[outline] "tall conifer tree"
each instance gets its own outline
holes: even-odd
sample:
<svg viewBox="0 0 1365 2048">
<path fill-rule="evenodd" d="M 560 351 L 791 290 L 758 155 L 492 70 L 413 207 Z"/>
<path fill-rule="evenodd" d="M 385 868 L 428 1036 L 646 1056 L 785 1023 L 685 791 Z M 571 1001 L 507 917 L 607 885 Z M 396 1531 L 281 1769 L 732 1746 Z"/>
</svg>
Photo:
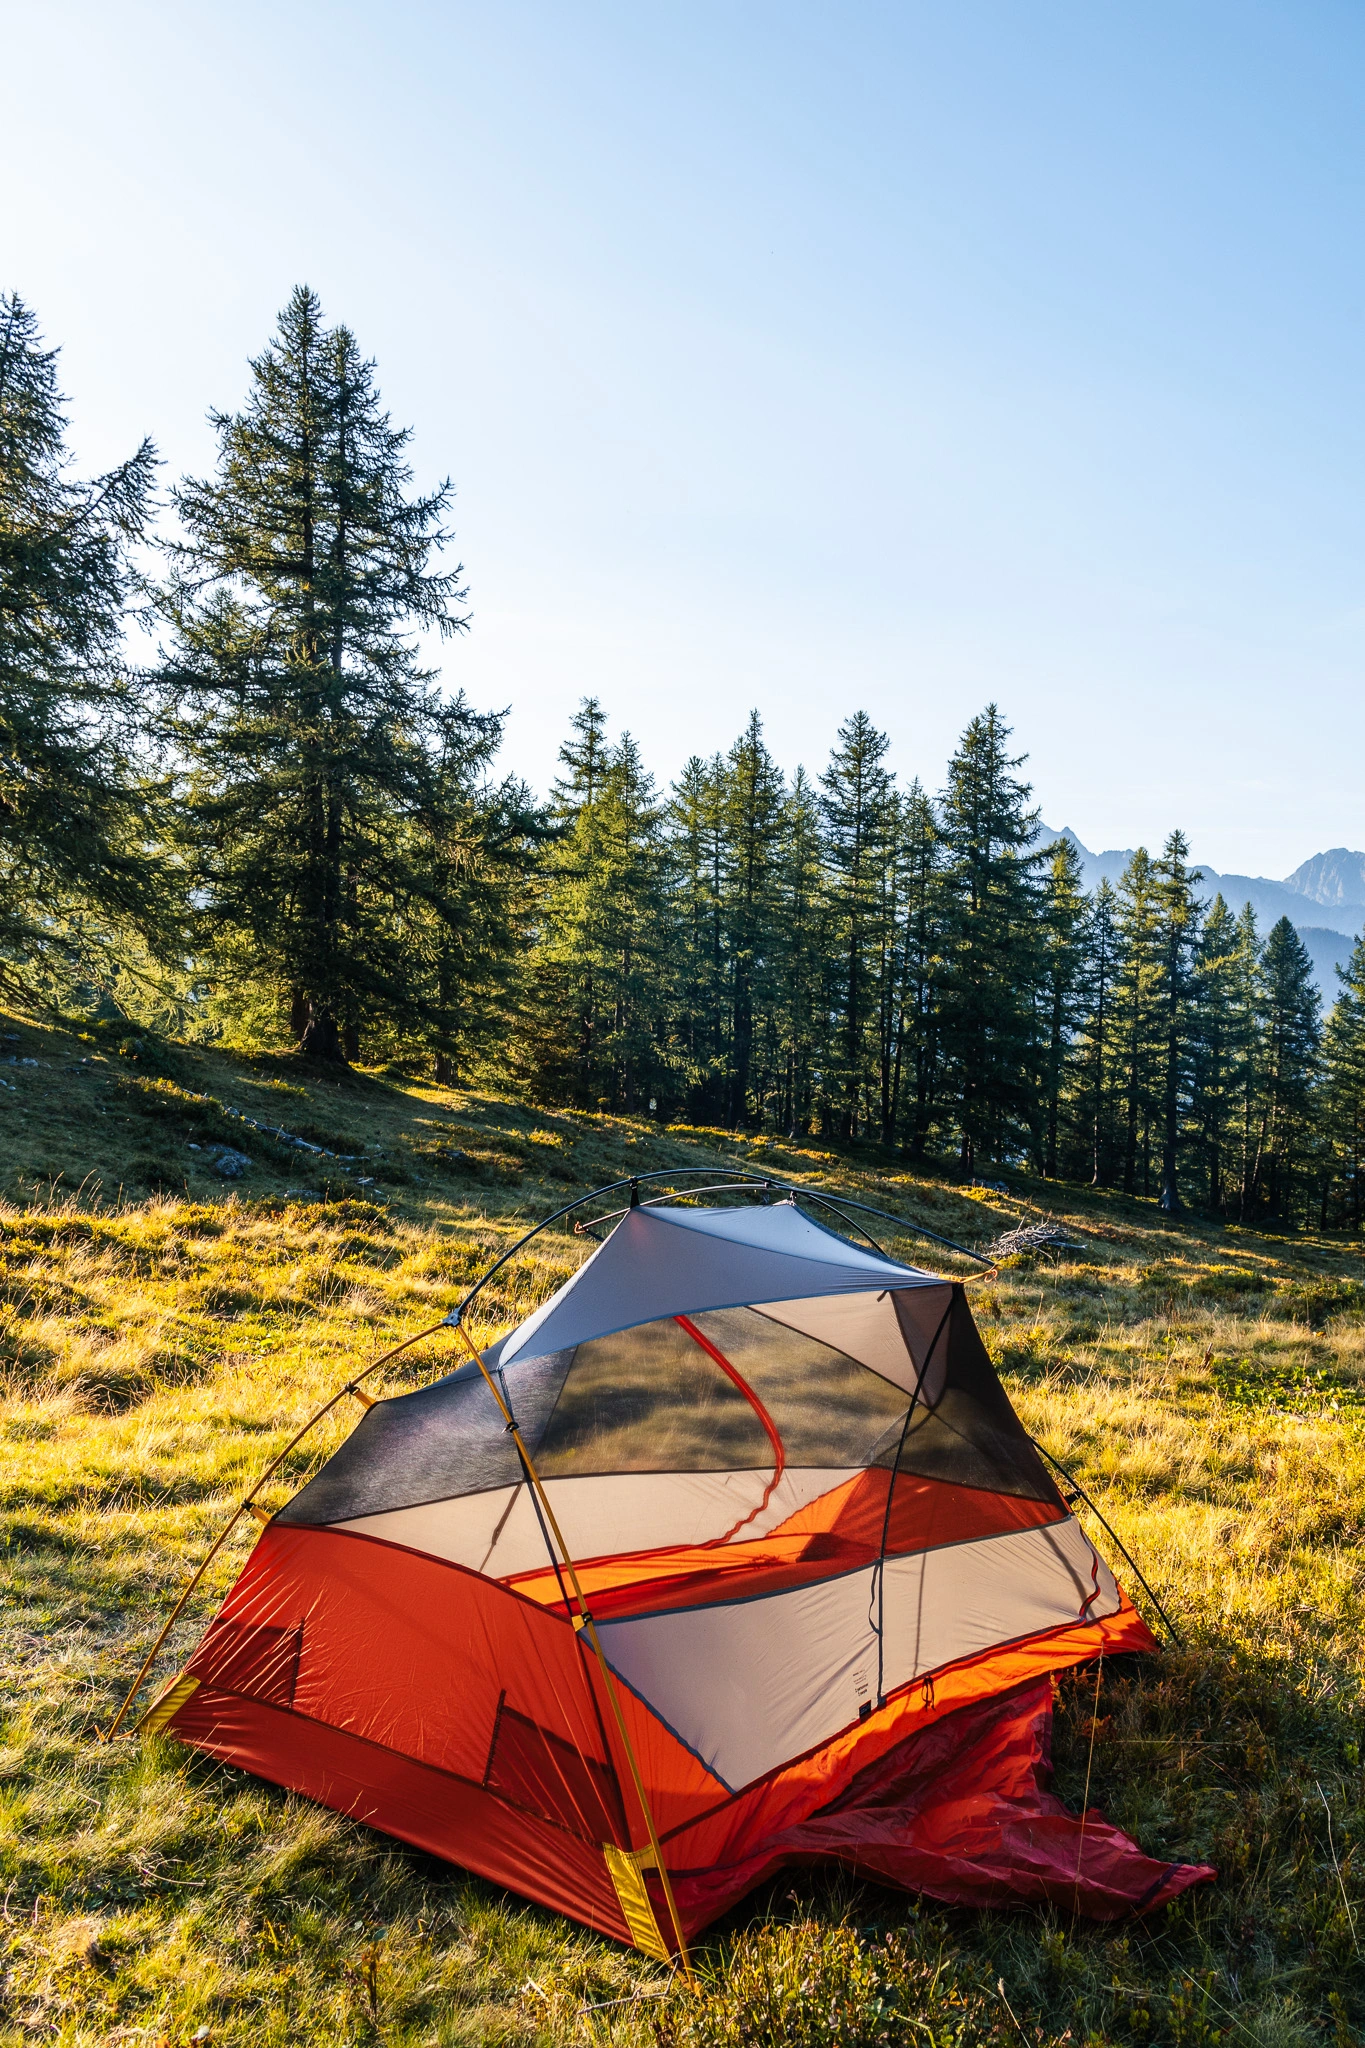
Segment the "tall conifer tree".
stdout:
<svg viewBox="0 0 1365 2048">
<path fill-rule="evenodd" d="M 252 364 L 250 396 L 241 412 L 212 414 L 220 451 L 212 478 L 185 481 L 174 495 L 181 527 L 166 604 L 174 645 L 163 672 L 176 740 L 190 764 L 184 793 L 187 837 L 196 866 L 205 938 L 229 979 L 275 983 L 303 1051 L 337 1059 L 368 1020 L 406 1016 L 413 1000 L 402 906 L 423 880 L 408 860 L 415 826 L 438 792 L 433 785 L 454 706 L 442 706 L 411 636 L 463 628 L 461 569 L 434 570 L 451 487 L 411 496 L 406 432 L 390 425 L 369 363 L 346 327 L 326 328 L 316 294 L 300 286 L 281 315 L 276 337 Z"/>
<path fill-rule="evenodd" d="M 1238 918 L 1231 967 L 1233 1041 L 1237 1049 L 1237 1078 L 1236 1083 L 1238 1171 L 1237 1214 L 1244 1220 L 1255 1206 L 1263 1132 L 1264 1006 L 1263 948 L 1253 907 L 1247 902 Z"/>
<path fill-rule="evenodd" d="M 675 951 L 673 1053 L 678 1082 L 689 1118 L 702 1123 L 720 1121 L 727 1063 L 723 926 L 724 839 L 720 761 L 691 756 L 669 795 L 666 820 Z"/>
<path fill-rule="evenodd" d="M 1068 1049 L 1077 1023 L 1082 990 L 1087 917 L 1080 857 L 1071 841 L 1061 837 L 1050 847 L 1044 878 L 1044 913 L 1042 923 L 1043 1121 L 1042 1170 L 1047 1177 L 1056 1177 L 1059 1171 L 1059 1136 Z"/>
<path fill-rule="evenodd" d="M 1255 1179 L 1273 1216 L 1288 1215 L 1304 1168 L 1311 1138 L 1311 1123 L 1320 1047 L 1320 1001 L 1307 951 L 1288 917 L 1281 917 L 1268 933 L 1263 958 L 1265 1065 L 1261 1155 Z"/>
<path fill-rule="evenodd" d="M 1221 1210 L 1227 1197 L 1229 1169 L 1236 1147 L 1242 1073 L 1251 1048 L 1246 1042 L 1246 1022 L 1238 1002 L 1239 958 L 1238 926 L 1220 892 L 1210 906 L 1200 934 L 1193 967 L 1194 1087 L 1195 1118 L 1208 1201 L 1212 1209 Z"/>
<path fill-rule="evenodd" d="M 554 785 L 552 817 L 557 828 L 544 864 L 537 947 L 531 964 L 532 1006 L 529 1058 L 531 1085 L 540 1096 L 589 1108 L 639 1110 L 664 1081 L 671 951 L 660 802 L 631 735 L 611 746 L 598 700 L 588 698 L 573 717 L 573 736 L 559 752 L 567 772 Z"/>
<path fill-rule="evenodd" d="M 837 976 L 837 1021 L 826 1074 L 832 1109 L 842 1136 L 859 1136 L 865 1120 L 869 1078 L 874 1069 L 880 961 L 879 932 L 880 893 L 890 825 L 891 778 L 883 764 L 889 741 L 860 710 L 840 725 L 836 746 L 821 780 L 831 926 L 835 948 L 830 966 Z"/>
<path fill-rule="evenodd" d="M 949 766 L 947 783 L 940 805 L 940 825 L 946 856 L 944 870 L 945 933 L 939 1036 L 954 1089 L 961 1167 L 968 1172 L 983 1158 L 1001 1160 L 1035 1133 L 1037 1108 L 1040 867 L 1045 853 L 1034 846 L 1038 814 L 1028 806 L 1032 788 L 1013 773 L 1026 757 L 1009 754 L 1010 731 L 994 703 L 971 721 Z"/>
<path fill-rule="evenodd" d="M 795 1138 L 811 1127 L 816 1095 L 815 1067 L 826 1046 L 825 1024 L 829 1014 L 827 963 L 829 952 L 820 801 L 803 768 L 797 766 L 784 806 L 778 888 L 775 1024 L 779 1076 L 776 1112 L 778 1128 Z"/>
<path fill-rule="evenodd" d="M 937 1109 L 940 1080 L 939 991 L 944 912 L 943 845 L 932 801 L 916 777 L 905 794 L 901 808 L 904 890 L 903 939 L 898 998 L 897 1073 L 895 1093 L 898 1126 L 906 1129 L 906 1141 L 911 1158 L 923 1159 Z"/>
<path fill-rule="evenodd" d="M 154 927 L 162 921 L 146 852 L 147 792 L 131 677 L 121 652 L 125 609 L 138 585 L 130 557 L 148 519 L 155 463 L 149 440 L 125 464 L 87 483 L 69 474 L 66 403 L 57 386 L 56 351 L 43 348 L 35 316 L 17 296 L 0 295 L 0 971 L 22 984 L 46 961 L 81 971 L 80 915 L 92 911 L 105 931 L 112 919 Z"/>
<path fill-rule="evenodd" d="M 1188 865 L 1188 841 L 1178 828 L 1170 834 L 1153 869 L 1157 892 L 1162 1046 L 1160 1082 L 1161 1143 L 1162 1147 L 1160 1206 L 1168 1214 L 1178 1214 L 1182 1206 L 1178 1180 L 1182 1122 L 1189 1080 L 1192 965 L 1202 907 L 1195 891 L 1195 877 Z"/>
<path fill-rule="evenodd" d="M 1357 938 L 1346 966 L 1340 970 L 1340 989 L 1324 1035 L 1324 1104 L 1327 1140 L 1330 1147 L 1334 1176 L 1341 1190 L 1344 1217 L 1357 1236 L 1365 1225 L 1365 937 Z"/>
<path fill-rule="evenodd" d="M 725 947 L 730 988 L 730 1054 L 727 1081 L 726 1122 L 732 1130 L 747 1123 L 755 1077 L 755 1050 L 774 991 L 775 938 L 784 793 L 783 777 L 764 743 L 759 713 L 753 711 L 747 727 L 732 748 L 724 766 L 722 810 L 724 834 Z"/>
<path fill-rule="evenodd" d="M 1146 849 L 1137 848 L 1119 881 L 1117 918 L 1121 952 L 1116 996 L 1123 1113 L 1122 1184 L 1125 1192 L 1151 1193 L 1151 1135 L 1161 1113 L 1160 1081 L 1164 1019 L 1162 1005 L 1164 957 L 1159 885 Z"/>
<path fill-rule="evenodd" d="M 1117 1150 L 1113 1118 L 1117 1037 L 1115 1010 L 1121 952 L 1117 898 L 1111 883 L 1104 877 L 1087 909 L 1079 1001 L 1084 1015 L 1077 1061 L 1077 1114 L 1082 1168 L 1094 1186 L 1108 1184 L 1113 1174 Z"/>
</svg>

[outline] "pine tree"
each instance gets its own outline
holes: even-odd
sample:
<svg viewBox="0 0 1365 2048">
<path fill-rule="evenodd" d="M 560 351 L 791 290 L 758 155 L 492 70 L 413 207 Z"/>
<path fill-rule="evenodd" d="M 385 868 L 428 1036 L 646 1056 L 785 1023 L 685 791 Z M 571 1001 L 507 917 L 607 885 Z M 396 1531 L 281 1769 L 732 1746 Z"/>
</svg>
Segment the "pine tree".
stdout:
<svg viewBox="0 0 1365 2048">
<path fill-rule="evenodd" d="M 720 1122 L 728 1062 L 723 927 L 723 767 L 718 757 L 710 763 L 695 755 L 689 759 L 671 792 L 667 808 L 668 869 L 675 951 L 674 968 L 675 1009 L 672 1038 L 677 1079 L 689 1120 L 705 1124 Z"/>
<path fill-rule="evenodd" d="M 1237 1210 L 1239 1220 L 1245 1220 L 1255 1207 L 1263 1133 L 1264 1001 L 1263 950 L 1252 905 L 1246 902 L 1237 921 L 1235 945 L 1231 963 L 1232 1008 L 1230 1033 L 1237 1052 L 1236 1076 L 1238 1175 Z"/>
<path fill-rule="evenodd" d="M 944 914 L 943 845 L 931 800 L 916 778 L 905 794 L 901 808 L 904 907 L 896 1050 L 895 1121 L 901 1127 L 902 1073 L 905 1069 L 907 1141 L 911 1158 L 923 1159 L 937 1109 L 940 1080 L 939 1014 L 938 1006 Z"/>
<path fill-rule="evenodd" d="M 1087 935 L 1087 908 L 1080 857 L 1071 841 L 1060 837 L 1048 850 L 1042 922 L 1041 990 L 1044 1056 L 1043 1064 L 1044 1134 L 1042 1169 L 1047 1177 L 1056 1178 L 1059 1171 L 1059 1133 L 1068 1049 L 1077 1023 L 1082 993 L 1085 943 Z"/>
<path fill-rule="evenodd" d="M 861 710 L 844 722 L 821 782 L 831 935 L 833 939 L 837 1021 L 826 1069 L 826 1086 L 833 1116 L 843 1136 L 860 1136 L 865 1121 L 870 1077 L 875 1068 L 875 1030 L 878 1005 L 880 893 L 890 820 L 891 777 L 882 764 L 889 743 Z"/>
<path fill-rule="evenodd" d="M 1320 1001 L 1307 951 L 1288 917 L 1282 917 L 1268 933 L 1263 958 L 1265 1063 L 1262 1153 L 1255 1178 L 1272 1215 L 1286 1217 L 1292 1212 L 1310 1145 L 1320 1042 Z"/>
<path fill-rule="evenodd" d="M 981 1157 L 1004 1161 L 1017 1144 L 1031 1140 L 1037 1125 L 1037 992 L 1040 975 L 1038 932 L 1042 851 L 1034 847 L 1038 814 L 1027 807 L 1032 788 L 1013 775 L 1025 757 L 1008 754 L 1009 729 L 993 704 L 971 721 L 951 762 L 940 808 L 940 827 L 946 852 L 944 959 L 940 1008 L 940 1040 L 952 1087 L 962 1169 L 969 1173 Z"/>
<path fill-rule="evenodd" d="M 317 296 L 300 286 L 280 317 L 278 334 L 251 366 L 251 390 L 242 412 L 212 414 L 220 451 L 214 477 L 183 482 L 174 498 L 183 533 L 172 549 L 173 580 L 164 600 L 174 645 L 163 671 L 175 738 L 186 757 L 185 819 L 208 943 L 229 979 L 275 986 L 304 1052 L 336 1060 L 364 1026 L 410 1022 L 414 1000 L 402 909 L 427 877 L 411 857 L 421 816 L 433 800 L 452 720 L 410 638 L 421 631 L 447 636 L 463 628 L 461 570 L 433 571 L 451 487 L 410 497 L 407 440 L 383 411 L 373 371 L 346 327 L 325 328 Z"/>
<path fill-rule="evenodd" d="M 823 863 L 823 830 L 819 799 L 802 767 L 793 776 L 784 807 L 775 927 L 776 977 L 774 1024 L 779 1075 L 776 1110 L 777 1127 L 793 1137 L 809 1132 L 815 1108 L 817 1063 L 826 1045 L 826 1025 L 830 1009 L 828 989 L 828 911 Z"/>
<path fill-rule="evenodd" d="M 1324 1110 L 1325 1134 L 1330 1147 L 1334 1178 L 1341 1185 L 1344 1211 L 1352 1231 L 1359 1235 L 1365 1222 L 1365 937 L 1357 938 L 1347 965 L 1340 972 L 1340 989 L 1324 1034 Z"/>
<path fill-rule="evenodd" d="M 1161 1093 L 1161 1133 L 1162 1153 L 1160 1207 L 1168 1214 L 1178 1214 L 1182 1208 L 1178 1180 L 1182 1121 L 1189 1081 L 1192 965 L 1202 907 L 1195 893 L 1195 878 L 1188 864 L 1188 843 L 1182 831 L 1172 831 L 1153 870 L 1158 902 L 1158 939 L 1161 967 L 1160 1003 L 1162 1012 Z"/>
<path fill-rule="evenodd" d="M 532 1031 L 528 1063 L 533 1090 L 542 1097 L 589 1108 L 636 1110 L 663 1084 L 666 1074 L 667 969 L 671 957 L 661 807 L 634 740 L 627 732 L 615 747 L 607 744 L 603 714 L 596 700 L 588 698 L 573 719 L 574 737 L 561 749 L 560 760 L 569 772 L 554 786 L 552 815 L 557 829 L 545 859 L 538 918 L 539 938 L 532 964 Z"/>
<path fill-rule="evenodd" d="M 743 735 L 735 742 L 725 763 L 721 785 L 721 815 L 724 840 L 724 907 L 725 952 L 729 983 L 729 1053 L 725 1115 L 729 1128 L 739 1128 L 749 1119 L 754 1079 L 755 1042 L 773 995 L 774 950 L 772 939 L 778 892 L 784 793 L 783 777 L 764 744 L 760 716 L 755 710 Z"/>
<path fill-rule="evenodd" d="M 87 483 L 69 476 L 66 402 L 57 388 L 56 351 L 43 349 L 35 315 L 17 296 L 0 294 L 0 972 L 22 987 L 47 966 L 79 971 L 81 913 L 92 914 L 101 927 L 124 920 L 153 931 L 164 922 L 147 850 L 149 791 L 141 759 L 132 679 L 120 653 L 125 610 L 138 585 L 130 552 L 146 530 L 156 458 L 148 440 L 127 463 Z"/>
<path fill-rule="evenodd" d="M 1122 1185 L 1129 1192 L 1151 1193 L 1151 1135 L 1161 1113 L 1160 1075 L 1163 1041 L 1162 997 L 1164 958 L 1159 887 L 1149 854 L 1140 847 L 1130 859 L 1120 880 L 1117 918 L 1121 949 L 1116 1001 L 1124 1126 Z"/>
<path fill-rule="evenodd" d="M 1224 1207 L 1241 1112 L 1242 1075 L 1250 1053 L 1245 1020 L 1238 1003 L 1239 969 L 1239 931 L 1231 912 L 1219 892 L 1208 910 L 1199 939 L 1193 967 L 1194 1059 L 1194 1115 L 1209 1206 L 1217 1212 Z"/>
<path fill-rule="evenodd" d="M 1075 1107 L 1079 1162 L 1094 1186 L 1107 1185 L 1113 1176 L 1118 1149 L 1114 1130 L 1113 1107 L 1116 1090 L 1115 1061 L 1116 1030 L 1115 1009 L 1121 946 L 1118 922 L 1118 900 L 1108 878 L 1104 878 L 1087 908 L 1078 999 L 1082 1017 L 1075 1063 Z"/>
<path fill-rule="evenodd" d="M 405 865 L 417 885 L 403 921 L 410 933 L 409 975 L 424 998 L 415 1006 L 419 1028 L 391 1032 L 393 1051 L 406 1051 L 413 1040 L 434 1052 L 434 1079 L 447 1085 L 460 1079 L 460 1070 L 488 1044 L 504 1039 L 532 926 L 532 876 L 543 833 L 543 819 L 525 784 L 511 776 L 492 782 L 490 770 L 502 740 L 503 716 L 472 712 L 460 696 L 437 713 L 441 747 L 431 764 L 427 800 L 406 829 Z"/>
</svg>

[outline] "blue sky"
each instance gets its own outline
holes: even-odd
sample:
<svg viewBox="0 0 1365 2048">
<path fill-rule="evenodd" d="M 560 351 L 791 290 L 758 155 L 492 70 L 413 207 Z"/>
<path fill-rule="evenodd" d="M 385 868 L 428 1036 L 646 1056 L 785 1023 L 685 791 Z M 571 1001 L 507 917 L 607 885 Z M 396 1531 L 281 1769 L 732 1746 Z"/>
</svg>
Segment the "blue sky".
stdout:
<svg viewBox="0 0 1365 2048">
<path fill-rule="evenodd" d="M 897 770 L 935 785 L 965 719 L 993 696 L 1013 723 L 1046 818 L 1096 847 L 1158 840 L 1177 822 L 1215 867 L 1281 875 L 1319 847 L 1363 844 L 1365 596 L 1365 11 L 1315 0 L 861 5 L 337 5 L 47 0 L 7 18 L 0 279 L 30 300 L 62 354 L 80 460 L 97 466 L 152 432 L 173 474 L 209 465 L 208 405 L 231 407 L 290 287 L 306 278 L 376 357 L 394 416 L 415 426 L 419 477 L 452 476 L 474 626 L 445 669 L 481 705 L 512 706 L 506 759 L 543 789 L 572 706 L 594 690 L 665 778 L 691 753 L 728 745 L 755 704 L 781 760 L 819 768 L 841 717 L 862 706 L 891 734 Z"/>
</svg>

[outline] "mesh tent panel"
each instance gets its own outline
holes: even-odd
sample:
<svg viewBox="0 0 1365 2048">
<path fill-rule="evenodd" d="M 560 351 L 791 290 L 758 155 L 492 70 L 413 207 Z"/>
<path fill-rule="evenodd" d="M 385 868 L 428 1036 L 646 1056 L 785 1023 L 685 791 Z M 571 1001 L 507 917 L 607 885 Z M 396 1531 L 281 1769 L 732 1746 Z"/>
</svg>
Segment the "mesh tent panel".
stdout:
<svg viewBox="0 0 1365 2048">
<path fill-rule="evenodd" d="M 516 1449 L 482 1374 L 472 1362 L 426 1387 L 373 1405 L 322 1470 L 297 1494 L 276 1519 L 289 1523 L 316 1525 L 347 1521 L 420 1503 L 516 1485 L 523 1478 Z M 568 1351 L 526 1361 L 508 1372 L 504 1383 L 518 1422 L 529 1441 L 543 1429 L 574 1355 Z"/>
<path fill-rule="evenodd" d="M 1049 1501 L 1059 1499 L 994 1373 L 959 1289 L 923 1385 L 925 1391 L 907 1430 L 905 1391 L 828 1345 L 746 1307 L 698 1312 L 696 1326 L 752 1388 L 778 1428 L 788 1466 L 825 1470 L 898 1463 L 905 1474 Z M 494 1368 L 539 1472 L 547 1480 L 653 1472 L 755 1472 L 773 1466 L 773 1449 L 753 1405 L 673 1318 L 581 1343 L 577 1348 Z M 303 1524 L 336 1523 L 516 1485 L 523 1478 L 514 1444 L 482 1376 L 473 1363 L 423 1389 L 375 1404 L 321 1472 L 283 1509 L 280 1520 Z"/>
<path fill-rule="evenodd" d="M 578 1345 L 555 1406 L 536 1442 L 527 1443 L 543 1479 L 635 1472 L 692 1472 L 749 1470 L 773 1463 L 768 1439 L 749 1401 L 672 1319 L 642 1325 Z"/>
<path fill-rule="evenodd" d="M 897 1473 L 1065 1505 L 1001 1386 L 960 1287 L 955 1287 L 951 1310 L 924 1381 L 927 1402 L 916 1403 L 900 1452 Z M 940 1358 L 943 1371 L 941 1389 L 934 1387 Z"/>
<path fill-rule="evenodd" d="M 822 1468 L 858 1467 L 874 1462 L 880 1445 L 888 1439 L 898 1440 L 908 1404 L 903 1390 L 824 1342 L 786 1326 L 750 1307 L 701 1312 L 692 1319 L 746 1380 L 767 1409 L 781 1437 L 788 1466 Z"/>
</svg>

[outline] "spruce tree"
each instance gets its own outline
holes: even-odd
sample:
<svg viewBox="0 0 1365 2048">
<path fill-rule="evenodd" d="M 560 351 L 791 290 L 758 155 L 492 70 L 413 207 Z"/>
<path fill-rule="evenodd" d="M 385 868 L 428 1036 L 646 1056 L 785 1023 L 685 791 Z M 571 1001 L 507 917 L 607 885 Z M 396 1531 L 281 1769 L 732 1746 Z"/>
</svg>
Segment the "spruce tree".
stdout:
<svg viewBox="0 0 1365 2048">
<path fill-rule="evenodd" d="M 539 937 L 532 963 L 533 1013 L 530 1078 L 537 1095 L 587 1108 L 637 1110 L 665 1083 L 670 946 L 661 806 L 630 734 L 609 746 L 600 705 L 588 698 L 573 719 L 574 738 L 561 749 L 560 759 L 569 772 L 554 785 L 552 816 L 557 829 L 545 859 L 538 918 Z"/>
<path fill-rule="evenodd" d="M 1263 1136 L 1264 1000 L 1263 949 L 1254 912 L 1248 901 L 1237 919 L 1235 944 L 1231 960 L 1231 1036 L 1236 1058 L 1237 1147 L 1238 1159 L 1237 1213 L 1240 1221 L 1251 1214 L 1256 1204 Z"/>
<path fill-rule="evenodd" d="M 1246 1043 L 1246 1025 L 1238 1001 L 1239 969 L 1239 935 L 1236 920 L 1219 892 L 1209 908 L 1199 938 L 1193 969 L 1194 1062 L 1193 1071 L 1194 1114 L 1209 1206 L 1217 1212 L 1226 1204 L 1230 1166 L 1236 1152 L 1243 1070 L 1251 1047 Z"/>
<path fill-rule="evenodd" d="M 1340 989 L 1324 1034 L 1324 1117 L 1334 1176 L 1342 1191 L 1342 1205 L 1349 1228 L 1359 1236 L 1365 1221 L 1365 937 L 1357 938 L 1347 965 L 1339 970 Z"/>
<path fill-rule="evenodd" d="M 754 710 L 745 731 L 731 749 L 723 769 L 721 811 L 724 840 L 724 907 L 725 951 L 729 985 L 729 1055 L 726 1098 L 726 1125 L 741 1128 L 749 1118 L 756 1046 L 773 994 L 774 961 L 773 930 L 777 903 L 784 796 L 783 777 L 763 741 L 760 715 Z"/>
<path fill-rule="evenodd" d="M 1048 851 L 1048 863 L 1043 877 L 1042 970 L 1044 1135 L 1041 1168 L 1047 1177 L 1056 1178 L 1059 1171 L 1059 1134 L 1068 1049 L 1079 1018 L 1087 925 L 1087 908 L 1080 857 L 1071 841 L 1060 837 Z"/>
<path fill-rule="evenodd" d="M 532 879 L 544 830 L 542 817 L 525 784 L 513 776 L 492 780 L 491 767 L 502 740 L 503 716 L 470 711 L 461 694 L 435 714 L 441 746 L 432 758 L 422 810 L 403 824 L 402 864 L 414 886 L 400 911 L 409 940 L 409 978 L 417 995 L 408 1024 L 377 1034 L 377 1051 L 388 1045 L 399 1055 L 417 1045 L 432 1051 L 434 1079 L 451 1085 L 481 1049 L 505 1037 L 532 928 Z"/>
<path fill-rule="evenodd" d="M 434 570 L 451 487 L 411 496 L 407 430 L 395 430 L 382 407 L 373 368 L 346 327 L 326 328 L 316 294 L 300 286 L 281 315 L 277 335 L 251 366 L 251 391 L 241 412 L 210 415 L 219 441 L 215 475 L 182 483 L 173 498 L 180 522 L 165 605 L 174 643 L 162 670 L 174 738 L 188 763 L 184 791 L 186 839 L 194 863 L 205 941 L 229 981 L 273 985 L 303 1051 L 333 1060 L 366 1024 L 390 1025 L 429 1005 L 413 987 L 403 907 L 427 877 L 411 856 L 423 810 L 431 803 L 451 720 L 416 652 L 414 634 L 453 635 L 463 627 L 461 569 Z"/>
<path fill-rule="evenodd" d="M 904 1073 L 906 1143 L 911 1158 L 923 1159 L 937 1110 L 940 1079 L 939 1015 L 938 1009 L 944 917 L 943 844 L 931 800 L 916 777 L 905 794 L 900 810 L 904 897 L 902 953 L 899 980 L 899 1019 L 896 1050 L 897 1068 L 895 1092 L 896 1122 L 901 1126 L 902 1068 Z"/>
<path fill-rule="evenodd" d="M 1189 1080 L 1192 965 L 1202 907 L 1195 891 L 1195 877 L 1188 865 L 1188 841 L 1178 829 L 1170 834 L 1154 869 L 1158 906 L 1158 940 L 1161 968 L 1161 1134 L 1162 1152 L 1160 1206 L 1165 1213 L 1177 1214 L 1181 1209 L 1178 1175 L 1182 1122 Z"/>
<path fill-rule="evenodd" d="M 1125 1192 L 1151 1193 L 1151 1137 L 1162 1111 L 1161 1082 L 1164 1015 L 1162 997 L 1165 960 L 1159 881 L 1145 848 L 1138 848 L 1126 866 L 1119 885 L 1117 922 L 1120 940 L 1120 966 L 1116 990 L 1116 1013 L 1123 1116 L 1122 1183 Z"/>
<path fill-rule="evenodd" d="M 825 1072 L 832 1115 L 842 1136 L 861 1135 L 875 1056 L 879 985 L 879 900 L 890 824 L 891 777 L 883 764 L 889 741 L 860 710 L 840 725 L 837 742 L 821 781 L 830 922 L 837 1020 Z"/>
<path fill-rule="evenodd" d="M 1272 1215 L 1288 1217 L 1292 1212 L 1310 1147 L 1320 1043 L 1320 1001 L 1308 952 L 1287 916 L 1276 922 L 1267 936 L 1263 958 L 1265 1063 L 1262 1154 L 1256 1178 Z"/>
<path fill-rule="evenodd" d="M 1037 995 L 1041 972 L 1038 926 L 1041 892 L 1038 871 L 1045 854 L 1034 845 L 1038 813 L 1028 807 L 1032 788 L 1013 774 L 1026 757 L 1009 754 L 1010 731 L 994 703 L 971 721 L 949 766 L 947 783 L 939 808 L 944 849 L 944 962 L 940 1006 L 940 1040 L 952 1087 L 962 1170 L 969 1173 L 982 1157 L 1003 1162 L 1020 1143 L 1031 1142 L 1037 1127 Z"/>
<path fill-rule="evenodd" d="M 691 756 L 669 795 L 666 819 L 669 885 L 674 941 L 674 1011 L 671 1042 L 678 1083 L 689 1120 L 705 1124 L 721 1121 L 728 1062 L 723 918 L 724 880 L 723 763 Z"/>
<path fill-rule="evenodd" d="M 819 798 L 803 768 L 796 768 L 784 806 L 776 918 L 776 977 L 774 1031 L 778 1051 L 777 1126 L 793 1138 L 810 1131 L 815 1107 L 817 1065 L 826 1049 L 829 1012 L 829 915 L 823 859 L 823 826 Z"/>
<path fill-rule="evenodd" d="M 0 973 L 20 987 L 31 987 L 34 970 L 82 971 L 81 914 L 92 912 L 102 929 L 123 920 L 153 931 L 161 926 L 165 898 L 154 888 L 146 844 L 151 821 L 132 678 L 121 653 L 125 611 L 139 584 L 130 557 L 148 519 L 155 465 L 151 442 L 108 474 L 80 483 L 69 474 L 66 403 L 57 385 L 56 351 L 43 348 L 35 315 L 17 296 L 0 294 Z"/>
<path fill-rule="evenodd" d="M 1107 1185 L 1113 1176 L 1117 1152 L 1114 1125 L 1116 1023 L 1115 1010 L 1121 954 L 1118 901 L 1111 883 L 1104 877 L 1088 906 L 1083 937 L 1079 1000 L 1083 1018 L 1076 1057 L 1076 1107 L 1080 1158 L 1093 1186 Z"/>
</svg>

